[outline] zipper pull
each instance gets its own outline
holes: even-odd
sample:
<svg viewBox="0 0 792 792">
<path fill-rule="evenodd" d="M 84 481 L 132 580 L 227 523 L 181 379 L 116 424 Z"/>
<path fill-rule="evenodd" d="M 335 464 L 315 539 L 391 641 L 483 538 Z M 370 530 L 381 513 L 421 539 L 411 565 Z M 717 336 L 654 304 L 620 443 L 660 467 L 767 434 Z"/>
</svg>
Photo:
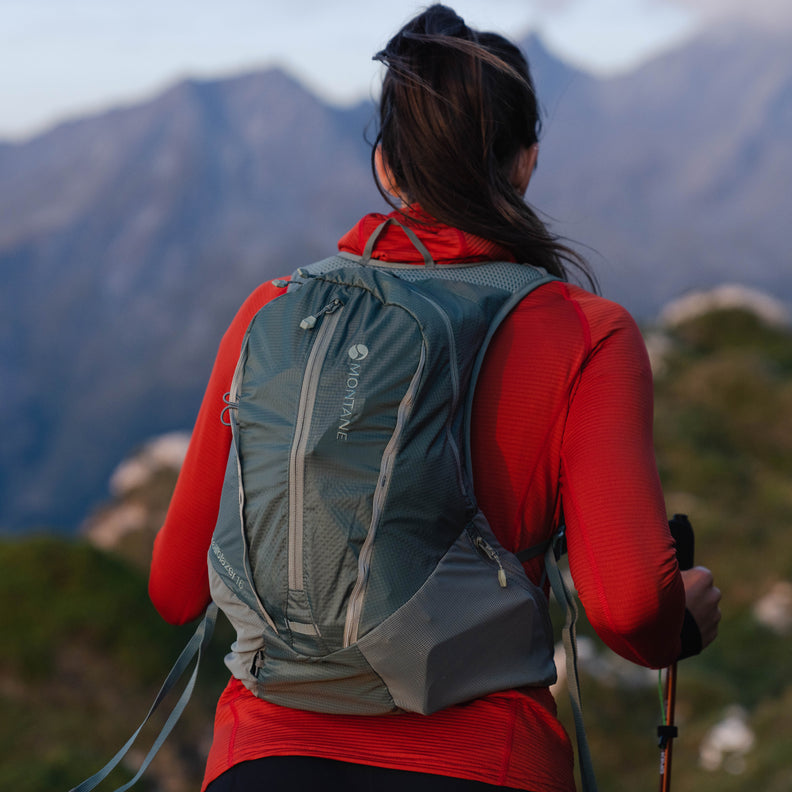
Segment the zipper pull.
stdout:
<svg viewBox="0 0 792 792">
<path fill-rule="evenodd" d="M 498 565 L 498 581 L 501 588 L 507 588 L 507 580 L 505 571 L 496 552 L 481 536 L 477 536 L 475 541 L 476 546 L 481 550 L 492 560 Z"/>
<path fill-rule="evenodd" d="M 255 654 L 251 665 L 250 672 L 252 676 L 258 678 L 258 673 L 260 669 L 264 666 L 265 654 L 263 649 L 259 649 Z"/>
<path fill-rule="evenodd" d="M 300 324 L 300 328 L 304 330 L 309 330 L 314 328 L 317 323 L 318 319 L 324 315 L 333 313 L 344 304 L 337 298 L 335 298 L 315 315 L 310 315 L 301 320 Z"/>
</svg>

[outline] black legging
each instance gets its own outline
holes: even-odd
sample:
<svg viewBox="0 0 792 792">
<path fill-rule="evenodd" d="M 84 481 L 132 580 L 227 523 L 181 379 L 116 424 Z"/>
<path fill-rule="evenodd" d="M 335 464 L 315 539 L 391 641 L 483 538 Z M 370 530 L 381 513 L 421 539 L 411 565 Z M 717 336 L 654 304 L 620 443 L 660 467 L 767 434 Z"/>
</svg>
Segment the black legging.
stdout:
<svg viewBox="0 0 792 792">
<path fill-rule="evenodd" d="M 400 792 L 481 792 L 509 789 L 471 780 L 362 765 L 321 758 L 294 756 L 270 757 L 241 763 L 232 767 L 209 785 L 206 792 L 298 792 Z"/>
</svg>

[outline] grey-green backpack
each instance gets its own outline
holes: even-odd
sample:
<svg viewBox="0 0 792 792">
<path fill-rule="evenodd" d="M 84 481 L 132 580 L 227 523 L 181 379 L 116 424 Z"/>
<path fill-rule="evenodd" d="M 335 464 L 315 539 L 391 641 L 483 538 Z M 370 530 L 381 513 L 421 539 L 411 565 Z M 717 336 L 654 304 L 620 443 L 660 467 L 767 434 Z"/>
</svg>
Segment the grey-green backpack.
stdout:
<svg viewBox="0 0 792 792">
<path fill-rule="evenodd" d="M 372 714 L 406 710 L 425 714 L 496 691 L 527 685 L 548 685 L 555 680 L 552 631 L 545 594 L 527 578 L 519 561 L 499 545 L 474 499 L 468 448 L 470 405 L 483 351 L 497 326 L 524 294 L 549 279 L 542 270 L 505 262 L 473 266 L 383 267 L 364 256 L 361 262 L 339 255 L 298 273 L 285 293 L 263 307 L 249 325 L 228 399 L 232 441 L 219 516 L 208 558 L 212 597 L 237 629 L 237 639 L 226 661 L 233 674 L 257 696 L 285 706 L 333 713 Z"/>
<path fill-rule="evenodd" d="M 411 230 L 401 227 L 424 256 L 425 266 L 384 264 L 370 259 L 381 225 L 360 257 L 339 254 L 295 273 L 283 293 L 259 310 L 247 329 L 223 417 L 232 427 L 232 439 L 218 519 L 207 558 L 212 596 L 238 634 L 225 663 L 253 694 L 280 705 L 315 711 L 363 715 L 407 711 L 426 714 L 500 690 L 552 684 L 556 679 L 552 630 L 546 594 L 526 577 L 520 559 L 500 546 L 474 498 L 470 452 L 470 423 L 475 385 L 488 344 L 505 317 L 533 289 L 554 279 L 542 270 L 510 262 L 437 266 Z"/>
</svg>

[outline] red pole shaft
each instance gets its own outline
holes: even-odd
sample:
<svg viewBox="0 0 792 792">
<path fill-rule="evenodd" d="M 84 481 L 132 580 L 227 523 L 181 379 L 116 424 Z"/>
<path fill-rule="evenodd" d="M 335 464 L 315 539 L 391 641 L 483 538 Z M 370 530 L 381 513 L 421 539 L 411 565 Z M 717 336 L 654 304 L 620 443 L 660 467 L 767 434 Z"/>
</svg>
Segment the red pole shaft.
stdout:
<svg viewBox="0 0 792 792">
<path fill-rule="evenodd" d="M 677 669 L 677 664 L 675 663 L 667 669 L 665 700 L 666 719 L 666 723 L 669 727 L 674 725 Z M 673 738 L 669 736 L 661 752 L 660 783 L 660 792 L 670 792 Z"/>
</svg>

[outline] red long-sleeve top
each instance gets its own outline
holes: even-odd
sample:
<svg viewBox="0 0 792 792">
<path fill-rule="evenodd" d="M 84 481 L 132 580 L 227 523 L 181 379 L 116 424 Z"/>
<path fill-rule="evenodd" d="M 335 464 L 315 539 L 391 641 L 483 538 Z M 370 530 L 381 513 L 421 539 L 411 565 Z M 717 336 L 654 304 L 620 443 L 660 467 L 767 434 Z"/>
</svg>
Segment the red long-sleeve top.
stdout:
<svg viewBox="0 0 792 792">
<path fill-rule="evenodd" d="M 644 344 L 637 326 L 623 308 L 566 282 L 542 285 L 523 300 L 499 329 L 488 353 L 475 395 L 472 435 L 476 497 L 502 545 L 515 552 L 547 539 L 562 506 L 566 524 L 570 570 L 588 619 L 603 641 L 622 656 L 647 667 L 663 667 L 679 655 L 684 592 L 667 523 L 652 443 L 652 380 Z M 238 762 L 274 755 L 307 755 L 466 778 L 537 792 L 574 791 L 572 748 L 548 689 L 506 691 L 429 715 L 338 716 L 289 709 L 258 699 L 233 677 L 219 700 L 204 785 Z M 284 290 L 266 282 L 248 296 L 222 340 L 167 517 L 155 543 L 149 589 L 154 604 L 167 621 L 182 624 L 199 616 L 210 600 L 206 556 L 217 515 L 231 434 L 220 418 L 246 328 L 256 311 Z M 410 223 L 438 264 L 507 258 L 509 254 L 486 241 L 442 225 Z M 423 260 L 398 227 L 389 226 L 378 241 L 374 258 L 420 264 Z M 340 249 L 359 254 L 383 215 L 367 215 L 341 240 Z M 526 570 L 535 582 L 541 578 L 542 560 L 527 563 Z"/>
</svg>

